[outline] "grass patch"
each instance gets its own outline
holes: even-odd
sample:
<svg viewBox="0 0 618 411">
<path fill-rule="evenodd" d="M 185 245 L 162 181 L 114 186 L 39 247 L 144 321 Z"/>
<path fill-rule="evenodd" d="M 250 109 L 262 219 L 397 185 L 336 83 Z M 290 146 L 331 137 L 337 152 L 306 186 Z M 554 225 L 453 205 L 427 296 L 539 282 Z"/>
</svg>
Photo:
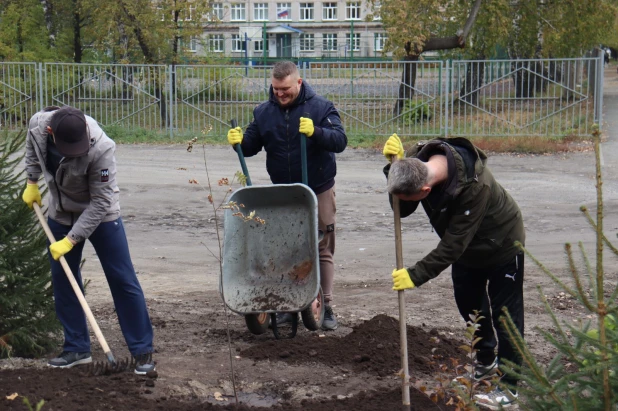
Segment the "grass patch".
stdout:
<svg viewBox="0 0 618 411">
<path fill-rule="evenodd" d="M 484 151 L 498 153 L 545 154 L 587 150 L 592 147 L 588 138 L 571 135 L 560 137 L 519 136 L 474 137 L 468 139 Z M 169 145 L 178 144 L 185 145 L 190 140 L 197 137 L 200 143 L 216 145 L 228 145 L 226 135 L 214 135 L 213 133 L 175 132 L 172 137 L 167 131 L 150 130 L 141 128 L 126 128 L 118 126 L 109 126 L 104 129 L 107 135 L 119 144 L 154 144 Z M 348 148 L 357 148 L 374 149 L 381 152 L 384 144 L 390 135 L 377 136 L 373 134 L 362 134 L 348 133 Z M 433 136 L 422 137 L 418 136 L 401 137 L 405 149 L 420 141 L 433 140 Z M 0 134 L 0 141 L 18 133 L 18 131 L 9 131 Z"/>
<path fill-rule="evenodd" d="M 570 150 L 572 139 L 563 138 L 565 139 L 542 137 L 524 137 L 519 136 L 515 137 L 482 137 L 470 139 L 475 145 L 486 152 L 505 153 L 539 154 L 567 152 L 572 150 Z"/>
</svg>

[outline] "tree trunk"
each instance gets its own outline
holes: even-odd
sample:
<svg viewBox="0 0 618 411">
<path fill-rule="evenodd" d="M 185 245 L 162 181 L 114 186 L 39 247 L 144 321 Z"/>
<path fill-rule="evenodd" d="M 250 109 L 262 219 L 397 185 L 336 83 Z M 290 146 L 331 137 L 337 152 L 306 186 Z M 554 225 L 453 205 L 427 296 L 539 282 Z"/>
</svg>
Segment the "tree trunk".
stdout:
<svg viewBox="0 0 618 411">
<path fill-rule="evenodd" d="M 55 42 L 56 36 L 56 31 L 54 26 L 52 17 L 54 13 L 53 5 L 50 1 L 46 0 L 40 0 L 40 2 L 44 12 L 45 23 L 48 35 L 48 41 L 50 48 L 54 48 L 56 46 Z"/>
<path fill-rule="evenodd" d="M 153 64 L 158 64 L 155 58 L 155 54 L 148 44 L 144 33 L 139 25 L 137 17 L 128 10 L 124 2 L 120 0 L 120 6 L 130 22 L 134 33 L 144 56 L 146 63 Z M 155 95 L 158 100 L 158 104 L 160 111 L 160 117 L 162 122 L 166 127 L 170 127 L 165 98 L 165 93 L 163 92 L 165 85 L 161 83 L 161 76 L 155 75 L 156 82 L 155 89 Z"/>
<path fill-rule="evenodd" d="M 474 105 L 478 105 L 478 98 L 479 90 L 483 85 L 484 81 L 485 61 L 475 61 L 467 64 L 466 71 L 466 76 L 460 90 L 460 100 Z M 484 59 L 484 56 L 479 56 L 478 59 Z"/>
<path fill-rule="evenodd" d="M 81 17 L 78 11 L 77 6 L 77 1 L 73 0 L 74 13 L 73 14 L 73 38 L 74 60 L 75 63 L 82 63 L 82 55 L 81 32 Z"/>
<path fill-rule="evenodd" d="M 463 29 L 459 30 L 455 36 L 443 37 L 431 37 L 427 39 L 420 49 L 413 49 L 409 41 L 405 46 L 406 53 L 402 74 L 402 78 L 399 89 L 398 98 L 394 107 L 393 112 L 395 117 L 400 115 L 404 107 L 407 100 L 411 99 L 414 95 L 414 88 L 416 80 L 417 65 L 409 62 L 417 62 L 420 56 L 423 52 L 430 51 L 444 50 L 465 47 L 466 40 L 474 24 L 479 12 L 482 0 L 475 0 L 474 4 L 472 5 Z"/>
<path fill-rule="evenodd" d="M 513 79 L 515 85 L 516 95 L 517 98 L 526 98 L 534 96 L 534 79 L 531 79 L 531 73 L 529 70 L 530 66 L 530 62 L 526 61 L 516 61 L 512 63 Z"/>
<path fill-rule="evenodd" d="M 394 117 L 399 116 L 404 109 L 406 101 L 413 99 L 414 94 L 414 89 L 417 71 L 417 65 L 416 63 L 420 57 L 417 55 L 409 55 L 404 58 L 401 81 L 399 87 L 398 98 L 394 107 L 393 113 Z"/>
</svg>

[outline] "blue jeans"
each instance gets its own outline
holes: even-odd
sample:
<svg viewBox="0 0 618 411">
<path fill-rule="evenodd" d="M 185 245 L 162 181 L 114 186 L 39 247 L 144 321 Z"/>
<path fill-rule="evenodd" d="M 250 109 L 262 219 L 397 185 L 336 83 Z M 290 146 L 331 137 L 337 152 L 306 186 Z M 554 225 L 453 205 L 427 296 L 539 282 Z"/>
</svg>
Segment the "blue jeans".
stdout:
<svg viewBox="0 0 618 411">
<path fill-rule="evenodd" d="M 122 332 L 130 352 L 133 356 L 153 352 L 153 332 L 145 301 L 144 295 L 138 280 L 130 257 L 127 239 L 121 217 L 114 221 L 101 223 L 89 238 L 98 256 L 110 288 Z M 54 261 L 48 251 L 51 267 L 56 313 L 64 329 L 64 351 L 77 352 L 91 352 L 86 316 L 59 261 Z M 85 242 L 79 242 L 64 256 L 83 293 L 83 285 L 79 267 Z M 71 228 L 48 218 L 48 224 L 55 238 L 59 241 L 66 236 Z"/>
</svg>

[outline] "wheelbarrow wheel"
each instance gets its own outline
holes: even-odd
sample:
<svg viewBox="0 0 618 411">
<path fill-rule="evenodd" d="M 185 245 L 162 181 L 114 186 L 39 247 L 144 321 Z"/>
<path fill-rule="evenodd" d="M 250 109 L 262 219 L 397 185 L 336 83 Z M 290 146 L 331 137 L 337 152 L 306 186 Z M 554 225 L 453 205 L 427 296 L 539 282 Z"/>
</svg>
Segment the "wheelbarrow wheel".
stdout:
<svg viewBox="0 0 618 411">
<path fill-rule="evenodd" d="M 307 329 L 311 331 L 315 331 L 321 328 L 323 322 L 325 309 L 324 300 L 321 287 L 320 287 L 317 298 L 313 302 L 310 306 L 305 309 L 301 311 L 301 316 L 303 323 Z"/>
<path fill-rule="evenodd" d="M 268 329 L 270 322 L 270 317 L 268 313 L 261 313 L 257 314 L 245 314 L 245 320 L 247 327 L 251 333 L 257 335 L 264 334 Z"/>
</svg>

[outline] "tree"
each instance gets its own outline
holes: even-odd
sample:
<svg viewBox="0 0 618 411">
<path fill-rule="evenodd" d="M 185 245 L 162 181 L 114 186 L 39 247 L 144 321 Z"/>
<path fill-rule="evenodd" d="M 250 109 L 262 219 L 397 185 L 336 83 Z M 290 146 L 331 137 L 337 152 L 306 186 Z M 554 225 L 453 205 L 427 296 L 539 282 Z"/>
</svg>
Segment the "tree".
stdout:
<svg viewBox="0 0 618 411">
<path fill-rule="evenodd" d="M 26 134 L 21 132 L 17 137 L 0 136 L 0 207 L 3 211 L 0 215 L 0 357 L 15 355 L 28 357 L 40 355 L 56 345 L 61 326 L 55 315 L 51 274 L 47 253 L 47 239 L 34 214 L 21 199 L 21 192 L 25 185 L 25 176 L 23 172 L 16 172 L 17 167 L 21 165 L 23 148 Z"/>
<path fill-rule="evenodd" d="M 0 0 L 0 60 L 19 61 L 48 60 L 52 58 L 53 54 L 47 32 L 44 13 L 39 0 Z"/>
<path fill-rule="evenodd" d="M 507 314 L 501 318 L 515 347 L 524 360 L 522 366 L 507 364 L 506 371 L 517 376 L 527 384 L 520 384 L 519 392 L 528 408 L 538 410 L 615 410 L 618 403 L 618 307 L 617 303 L 618 287 L 606 281 L 604 262 L 604 248 L 608 248 L 614 255 L 618 255 L 618 250 L 605 235 L 603 230 L 604 206 L 603 202 L 600 148 L 601 133 L 598 128 L 593 132 L 596 166 L 596 220 L 585 206 L 579 207 L 596 235 L 596 258 L 591 262 L 581 241 L 577 247 L 584 264 L 577 264 L 574 247 L 570 243 L 564 244 L 572 282 L 568 284 L 550 271 L 526 249 L 526 254 L 570 297 L 580 305 L 580 317 L 559 321 L 539 286 L 540 297 L 554 325 L 553 329 L 538 329 L 542 336 L 556 349 L 557 353 L 547 365 L 539 364 Z"/>
<path fill-rule="evenodd" d="M 445 16 L 444 12 L 447 10 L 450 2 L 445 0 L 424 0 L 416 2 L 411 2 L 404 0 L 371 0 L 382 20 L 388 37 L 385 47 L 385 51 L 392 51 L 395 56 L 402 57 L 404 61 L 418 61 L 421 54 L 428 51 L 445 50 L 465 47 L 466 40 L 475 22 L 481 6 L 481 0 L 476 0 L 468 8 L 468 12 L 465 22 L 461 22 L 460 29 L 450 35 L 444 35 L 443 28 L 452 25 L 447 23 L 455 20 L 455 16 Z M 416 79 L 416 65 L 404 64 L 397 103 L 394 108 L 395 115 L 399 115 L 405 106 L 406 101 L 413 98 Z"/>
<path fill-rule="evenodd" d="M 554 57 L 580 57 L 586 51 L 603 43 L 605 39 L 618 39 L 615 33 L 618 6 L 611 0 L 482 0 L 420 0 L 413 2 L 402 0 L 371 0 L 375 11 L 381 16 L 388 37 L 385 50 L 406 61 L 418 61 L 421 54 L 430 51 L 454 51 L 468 58 L 483 59 L 491 57 L 497 46 L 507 47 L 511 58 Z M 413 98 L 416 72 L 413 65 L 404 65 L 398 101 L 394 113 L 399 114 L 405 105 L 405 100 Z M 483 77 L 484 65 L 471 63 L 468 67 L 466 81 L 460 91 L 462 95 L 475 99 L 469 92 L 478 88 Z M 526 97 L 543 88 L 545 83 L 537 80 L 545 76 L 533 75 L 514 77 L 520 97 Z M 546 67 L 525 67 L 529 70 L 519 70 L 515 66 L 514 73 L 542 73 Z"/>
<path fill-rule="evenodd" d="M 136 49 L 142 52 L 139 61 L 149 64 L 158 64 L 165 63 L 174 65 L 178 64 L 183 56 L 187 55 L 186 46 L 203 34 L 204 26 L 209 23 L 206 17 L 211 10 L 211 6 L 209 2 L 182 0 L 159 0 L 155 2 L 148 0 L 114 0 L 107 2 L 99 2 L 101 8 L 98 14 L 105 15 L 107 27 L 101 31 L 109 34 L 104 39 L 106 45 L 110 47 L 114 55 L 119 54 L 123 56 L 122 62 L 135 62 L 137 58 L 134 53 Z M 164 84 L 158 79 L 155 91 L 157 97 L 162 121 L 167 124 L 168 119 L 164 93 Z M 172 77 L 172 84 L 175 88 L 175 79 Z"/>
</svg>

